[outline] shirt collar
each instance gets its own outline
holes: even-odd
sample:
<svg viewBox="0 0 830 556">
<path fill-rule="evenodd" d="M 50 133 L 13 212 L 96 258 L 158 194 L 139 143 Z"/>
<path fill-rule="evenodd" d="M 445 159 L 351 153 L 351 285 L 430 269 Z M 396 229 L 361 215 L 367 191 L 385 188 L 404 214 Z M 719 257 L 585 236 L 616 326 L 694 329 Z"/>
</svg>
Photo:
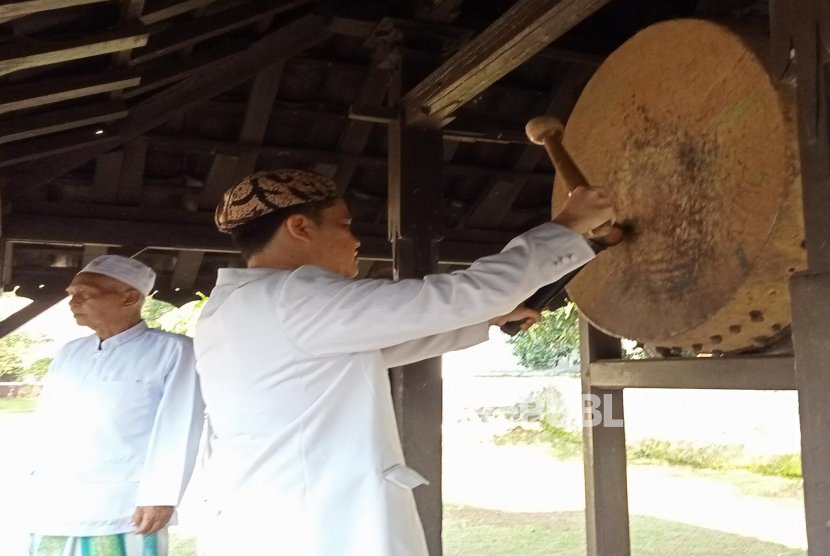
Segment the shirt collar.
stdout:
<svg viewBox="0 0 830 556">
<path fill-rule="evenodd" d="M 233 285 L 240 286 L 248 282 L 269 276 L 270 275 L 287 271 L 282 269 L 270 268 L 223 268 L 218 270 L 217 286 L 224 285 Z"/>
<path fill-rule="evenodd" d="M 100 350 L 108 350 L 113 349 L 130 341 L 140 336 L 150 329 L 143 319 L 140 323 L 118 334 L 100 342 L 99 347 Z"/>
</svg>

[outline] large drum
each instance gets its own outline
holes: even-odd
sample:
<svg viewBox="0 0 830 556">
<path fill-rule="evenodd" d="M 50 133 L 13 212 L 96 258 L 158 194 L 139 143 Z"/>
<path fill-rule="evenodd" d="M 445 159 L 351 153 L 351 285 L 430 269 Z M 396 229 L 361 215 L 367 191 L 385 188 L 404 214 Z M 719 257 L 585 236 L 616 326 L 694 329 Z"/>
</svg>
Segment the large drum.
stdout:
<svg viewBox="0 0 830 556">
<path fill-rule="evenodd" d="M 591 183 L 610 188 L 622 223 L 631 230 L 627 241 L 600 254 L 569 286 L 569 295 L 589 322 L 608 333 L 658 347 L 710 352 L 726 352 L 767 345 L 786 331 L 791 321 L 788 281 L 792 273 L 805 267 L 800 183 L 793 88 L 770 77 L 765 64 L 767 42 L 715 23 L 699 20 L 679 20 L 660 23 L 642 31 L 612 54 L 591 79 L 568 122 L 563 142 Z M 565 188 L 556 183 L 553 198 L 554 212 L 565 198 Z"/>
</svg>

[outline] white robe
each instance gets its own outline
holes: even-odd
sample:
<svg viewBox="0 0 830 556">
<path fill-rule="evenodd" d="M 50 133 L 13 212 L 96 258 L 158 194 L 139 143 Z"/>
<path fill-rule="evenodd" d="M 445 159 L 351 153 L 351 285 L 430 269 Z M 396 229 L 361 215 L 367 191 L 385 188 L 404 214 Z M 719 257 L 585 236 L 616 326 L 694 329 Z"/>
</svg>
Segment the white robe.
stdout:
<svg viewBox="0 0 830 556">
<path fill-rule="evenodd" d="M 211 455 L 206 464 L 207 521 L 199 540 L 204 556 L 427 556 L 427 548 L 411 488 L 421 481 L 405 467 L 391 399 L 387 369 L 486 341 L 488 319 L 508 313 L 538 289 L 589 261 L 595 254 L 581 236 L 556 224 L 545 224 L 512 241 L 501 254 L 482 259 L 465 271 L 394 283 L 382 280 L 348 280 L 311 265 L 292 271 L 269 269 L 223 269 L 198 323 L 195 344 L 198 370 L 211 428 Z"/>
<path fill-rule="evenodd" d="M 73 341 L 60 350 L 52 364 L 36 408 L 29 525 L 31 532 L 42 535 L 67 536 L 95 536 L 134 532 L 132 517 L 136 506 L 177 506 L 193 470 L 204 419 L 191 338 L 148 328 L 143 322 L 103 342 L 95 335 Z"/>
</svg>

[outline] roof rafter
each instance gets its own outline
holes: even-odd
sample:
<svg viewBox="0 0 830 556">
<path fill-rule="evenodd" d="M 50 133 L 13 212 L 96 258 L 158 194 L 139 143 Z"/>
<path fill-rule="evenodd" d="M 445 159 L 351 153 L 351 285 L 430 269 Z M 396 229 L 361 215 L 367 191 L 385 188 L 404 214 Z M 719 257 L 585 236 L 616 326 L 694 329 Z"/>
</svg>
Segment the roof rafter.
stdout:
<svg viewBox="0 0 830 556">
<path fill-rule="evenodd" d="M 54 157 L 49 165 L 37 164 L 22 164 L 0 172 L 0 184 L 8 195 L 21 195 L 81 165 L 87 161 L 135 138 L 161 124 L 194 105 L 214 97 L 246 81 L 264 69 L 297 54 L 327 38 L 327 18 L 317 15 L 306 15 L 261 39 L 245 50 L 214 62 L 209 71 L 177 84 L 131 108 L 129 114 L 117 127 L 117 133 L 105 141 Z"/>
<path fill-rule="evenodd" d="M 480 93 L 490 85 L 532 57 L 610 0 L 520 0 L 517 4 L 403 97 L 403 104 L 406 121 L 420 125 L 441 128 L 451 120 L 453 112 Z"/>
</svg>

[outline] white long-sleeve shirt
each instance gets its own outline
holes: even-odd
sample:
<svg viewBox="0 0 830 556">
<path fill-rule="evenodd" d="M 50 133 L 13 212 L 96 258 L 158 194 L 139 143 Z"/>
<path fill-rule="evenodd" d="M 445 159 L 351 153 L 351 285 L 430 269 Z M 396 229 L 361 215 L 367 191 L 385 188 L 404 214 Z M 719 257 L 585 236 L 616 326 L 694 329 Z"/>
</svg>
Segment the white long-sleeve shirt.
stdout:
<svg viewBox="0 0 830 556">
<path fill-rule="evenodd" d="M 422 479 L 405 466 L 390 393 L 387 369 L 486 341 L 488 319 L 510 312 L 541 286 L 554 281 L 590 260 L 595 254 L 581 236 L 556 224 L 545 224 L 515 239 L 498 255 L 481 259 L 465 271 L 394 283 L 382 280 L 348 280 L 317 267 L 305 266 L 292 271 L 272 269 L 223 269 L 198 323 L 195 342 L 197 364 L 211 428 L 211 454 L 205 468 L 208 521 L 199 540 L 204 556 L 427 556 L 426 544 L 411 489 Z"/>
<path fill-rule="evenodd" d="M 30 521 L 32 532 L 47 535 L 93 536 L 135 531 L 131 521 L 136 506 L 177 506 L 193 470 L 203 423 L 204 407 L 200 395 L 191 338 L 149 328 L 142 323 L 102 342 L 94 335 L 73 341 L 60 350 L 53 362 L 36 408 Z"/>
</svg>

